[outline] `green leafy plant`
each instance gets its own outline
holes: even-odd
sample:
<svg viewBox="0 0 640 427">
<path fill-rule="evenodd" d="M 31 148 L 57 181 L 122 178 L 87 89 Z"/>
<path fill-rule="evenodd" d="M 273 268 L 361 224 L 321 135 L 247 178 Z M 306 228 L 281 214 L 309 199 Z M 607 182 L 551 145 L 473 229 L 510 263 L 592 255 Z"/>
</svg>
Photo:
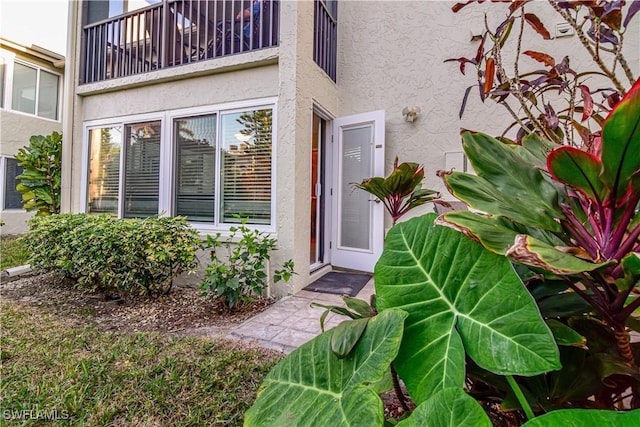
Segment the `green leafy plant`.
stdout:
<svg viewBox="0 0 640 427">
<path fill-rule="evenodd" d="M 277 239 L 259 230 L 251 229 L 246 226 L 247 219 L 242 219 L 241 225 L 230 228 L 230 235 L 223 240 L 220 232 L 213 236 L 208 235 L 203 249 L 210 250 L 210 260 L 204 272 L 204 278 L 200 285 L 203 291 L 213 297 L 223 297 L 230 310 L 243 299 L 247 299 L 254 295 L 261 296 L 268 285 L 269 279 L 266 269 L 271 257 L 271 251 L 277 250 Z M 280 281 L 288 282 L 294 273 L 294 264 L 292 260 L 286 260 L 280 269 L 275 269 L 272 278 L 274 284 Z M 225 248 L 224 255 L 220 256 L 218 248 Z"/>
<path fill-rule="evenodd" d="M 640 369 L 637 363 L 637 346 L 630 342 L 628 328 L 640 330 L 636 311 L 640 305 L 640 299 L 633 294 L 639 291 L 640 265 L 640 217 L 637 212 L 640 195 L 640 80 L 618 104 L 605 121 L 601 135 L 593 146 L 585 150 L 567 146 L 556 146 L 549 152 L 540 149 L 550 144 L 533 135 L 525 138 L 520 145 L 497 140 L 482 134 L 463 132 L 464 148 L 478 176 L 453 172 L 444 175 L 445 182 L 455 196 L 484 213 L 460 212 L 447 213 L 438 222 L 464 232 L 494 253 L 505 255 L 517 263 L 529 266 L 536 274 L 530 277 L 529 286 L 538 296 L 545 315 L 577 330 L 586 337 L 586 354 L 576 356 L 592 358 L 595 374 L 603 380 L 596 386 L 585 387 L 585 400 L 592 391 L 601 407 L 620 407 L 624 395 L 631 393 L 630 407 L 640 407 Z"/>
<path fill-rule="evenodd" d="M 60 207 L 61 169 L 62 147 L 62 135 L 54 131 L 51 135 L 45 136 L 39 135 L 31 137 L 29 146 L 20 149 L 15 157 L 19 165 L 23 168 L 24 172 L 16 177 L 17 183 L 16 190 L 22 194 L 23 208 L 28 211 L 37 211 L 36 216 L 42 216 L 59 213 Z"/>
<path fill-rule="evenodd" d="M 492 421 L 538 426 L 554 426 L 587 419 L 597 420 L 599 425 L 634 425 L 640 422 L 640 409 L 619 414 L 618 410 L 639 408 L 640 374 L 636 360 L 640 345 L 629 341 L 628 328 L 638 328 L 637 312 L 640 271 L 640 213 L 640 80 L 611 111 L 595 144 L 585 150 L 559 145 L 530 134 L 519 143 L 463 131 L 463 147 L 477 175 L 455 172 L 442 173 L 449 190 L 476 211 L 455 211 L 437 218 L 434 213 L 397 224 L 387 234 L 384 252 L 375 268 L 376 306 L 379 318 L 390 311 L 406 314 L 397 356 L 391 360 L 417 407 L 400 425 L 461 425 L 468 416 L 472 425 L 490 425 Z M 341 312 L 356 320 L 326 332 L 308 344 L 304 358 L 289 357 L 281 364 L 314 384 L 333 370 L 314 363 L 317 357 L 379 359 L 375 344 L 366 354 L 358 353 L 373 320 L 367 318 L 368 311 L 350 301 Z M 265 408 L 284 406 L 297 386 L 281 380 L 278 389 L 266 381 L 247 425 L 258 424 Z M 360 408 L 343 408 L 342 425 L 359 425 Z M 317 396 L 313 394 L 298 398 L 295 408 L 312 407 Z M 306 411 L 299 409 L 285 414 L 294 425 Z M 365 424 L 380 425 L 380 418 L 369 418 Z M 518 412 L 508 417 L 505 411 Z"/>
<path fill-rule="evenodd" d="M 198 265 L 196 254 L 200 241 L 198 234 L 183 217 L 167 217 L 136 219 L 118 219 L 110 215 L 61 214 L 47 217 L 35 217 L 30 220 L 30 230 L 24 237 L 24 243 L 30 253 L 30 263 L 33 268 L 56 272 L 74 281 L 76 285 L 94 290 L 113 290 L 136 294 L 168 293 L 176 276 L 184 272 L 193 272 Z"/>
<path fill-rule="evenodd" d="M 368 192 L 378 198 L 384 205 L 390 215 L 394 225 L 398 219 L 412 209 L 437 199 L 441 196 L 437 191 L 421 188 L 421 184 L 424 177 L 424 168 L 417 163 L 405 162 L 398 164 L 398 158 L 396 157 L 394 163 L 394 169 L 387 178 L 379 177 L 368 178 L 359 183 L 352 183 L 354 187 Z"/>
</svg>

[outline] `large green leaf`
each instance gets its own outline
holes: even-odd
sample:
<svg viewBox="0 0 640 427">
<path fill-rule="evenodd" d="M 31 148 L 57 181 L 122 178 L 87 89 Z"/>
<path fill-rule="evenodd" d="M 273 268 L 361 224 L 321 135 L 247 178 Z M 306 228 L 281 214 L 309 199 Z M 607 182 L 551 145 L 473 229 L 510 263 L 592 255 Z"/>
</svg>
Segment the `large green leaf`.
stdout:
<svg viewBox="0 0 640 427">
<path fill-rule="evenodd" d="M 444 225 L 459 231 L 476 241 L 492 252 L 503 255 L 514 243 L 516 237 L 519 233 L 508 227 L 504 219 L 498 217 L 478 214 L 468 211 L 453 211 L 440 216 L 436 221 L 436 225 Z"/>
<path fill-rule="evenodd" d="M 266 377 L 254 405 L 245 413 L 245 426 L 305 426 L 309 425 L 330 426 L 381 426 L 384 422 L 382 402 L 371 385 L 381 381 L 398 351 L 403 331 L 403 324 L 406 314 L 400 310 L 389 310 L 369 320 L 367 327 L 355 348 L 346 358 L 339 359 L 332 353 L 330 342 L 333 331 L 327 331 L 294 351 L 277 365 Z"/>
<path fill-rule="evenodd" d="M 375 282 L 379 309 L 400 308 L 408 312 L 401 349 L 394 364 L 415 401 L 421 403 L 435 392 L 446 387 L 462 387 L 465 379 L 465 351 L 480 367 L 499 374 L 533 375 L 560 368 L 558 350 L 550 330 L 543 321 L 531 296 L 527 291 L 507 258 L 493 254 L 461 234 L 447 228 L 432 226 L 436 215 L 430 214 L 396 225 L 387 235 L 384 252 L 375 268 Z"/>
<path fill-rule="evenodd" d="M 594 263 L 583 260 L 567 252 L 562 251 L 531 236 L 523 235 L 517 235 L 514 245 L 505 254 L 517 262 L 534 267 L 540 268 L 559 275 L 568 275 L 590 271 L 610 265 L 616 262 L 600 263 Z"/>
<path fill-rule="evenodd" d="M 463 201 L 470 206 L 480 211 L 495 215 L 507 217 L 519 223 L 530 226 L 543 228 L 543 229 L 557 232 L 561 231 L 561 226 L 554 218 L 552 211 L 547 210 L 545 206 L 533 191 L 527 195 L 507 191 L 503 192 L 498 189 L 492 181 L 482 177 L 460 172 L 454 172 L 444 176 L 445 182 L 451 193 L 458 199 Z M 545 186 L 553 187 L 545 182 Z"/>
<path fill-rule="evenodd" d="M 418 427 L 429 426 L 452 427 L 468 426 L 479 427 L 492 427 L 492 423 L 481 405 L 473 398 L 467 394 L 462 389 L 456 388 L 447 388 L 435 394 L 426 401 L 418 406 L 412 413 L 410 417 L 398 423 L 396 427 Z"/>
<path fill-rule="evenodd" d="M 545 171 L 547 164 L 547 156 L 552 150 L 558 147 L 558 145 L 543 138 L 542 138 L 535 134 L 531 134 L 522 139 L 521 145 L 511 146 L 521 158 L 526 159 L 528 164 Z"/>
<path fill-rule="evenodd" d="M 621 412 L 601 410 L 571 409 L 564 409 L 551 412 L 533 419 L 524 424 L 523 427 L 582 427 L 587 426 L 610 427 L 635 427 L 640 425 L 640 410 L 636 410 L 627 412 Z"/>
<path fill-rule="evenodd" d="M 607 188 L 601 180 L 600 176 L 603 168 L 600 159 L 589 153 L 570 146 L 563 146 L 554 150 L 548 157 L 548 168 L 555 178 L 565 183 L 578 189 L 592 200 L 602 203 L 607 194 Z"/>
<path fill-rule="evenodd" d="M 476 173 L 500 195 L 497 200 L 510 210 L 515 210 L 519 217 L 528 220 L 522 221 L 510 213 L 486 210 L 479 206 L 472 206 L 489 213 L 506 216 L 527 225 L 539 226 L 548 230 L 559 231 L 559 226 L 552 219 L 563 217 L 557 203 L 558 195 L 554 186 L 545 179 L 540 170 L 530 164 L 515 151 L 506 144 L 485 134 L 466 131 L 462 133 L 463 147 Z M 473 188 L 466 188 L 461 196 L 473 196 Z M 447 183 L 458 193 L 454 183 L 447 179 Z M 486 194 L 486 189 L 480 189 L 479 196 Z M 474 201 L 481 201 L 482 197 L 473 197 Z M 460 199 L 467 201 L 464 197 Z"/>
<path fill-rule="evenodd" d="M 616 106 L 607 118 L 603 127 L 602 136 L 602 161 L 604 169 L 603 179 L 615 192 L 619 199 L 625 193 L 630 182 L 631 176 L 640 169 L 640 78 Z"/>
</svg>

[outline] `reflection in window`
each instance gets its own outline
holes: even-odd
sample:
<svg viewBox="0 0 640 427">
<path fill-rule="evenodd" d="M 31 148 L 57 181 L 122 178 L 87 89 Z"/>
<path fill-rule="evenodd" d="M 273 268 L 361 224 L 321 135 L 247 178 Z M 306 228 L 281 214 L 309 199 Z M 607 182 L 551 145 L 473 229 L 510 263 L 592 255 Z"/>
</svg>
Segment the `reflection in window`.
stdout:
<svg viewBox="0 0 640 427">
<path fill-rule="evenodd" d="M 11 109 L 17 111 L 37 115 L 41 117 L 57 120 L 58 116 L 59 83 L 60 79 L 58 75 L 51 73 L 16 62 L 13 66 L 13 81 L 11 91 Z"/>
<path fill-rule="evenodd" d="M 37 70 L 15 62 L 14 67 L 13 79 L 12 98 L 12 109 L 18 111 L 31 114 L 36 114 L 36 94 Z"/>
<path fill-rule="evenodd" d="M 118 214 L 119 176 L 120 166 L 121 136 L 121 127 L 104 127 L 106 128 L 92 129 L 89 133 L 89 176 L 87 213 L 105 213 Z"/>
<path fill-rule="evenodd" d="M 238 216 L 250 218 L 249 224 L 271 224 L 271 218 L 272 122 L 272 111 L 267 109 L 230 114 L 226 114 L 222 117 L 221 166 L 221 222 L 238 222 Z"/>
<path fill-rule="evenodd" d="M 180 119 L 174 121 L 174 136 L 177 148 L 176 157 L 175 208 L 176 215 L 186 216 L 190 221 L 205 222 L 214 222 L 215 204 L 214 198 L 216 177 L 215 163 L 216 147 L 216 114 L 206 116 Z"/>
<path fill-rule="evenodd" d="M 23 173 L 23 168 L 18 165 L 18 161 L 13 158 L 5 158 L 5 170 L 4 183 L 5 187 L 4 198 L 4 204 L 3 209 L 23 209 L 22 200 L 22 195 L 16 189 L 17 182 L 16 177 Z"/>
<path fill-rule="evenodd" d="M 125 162 L 124 185 L 124 218 L 146 217 L 158 215 L 159 189 L 160 141 L 160 135 L 161 121 L 150 122 L 125 126 Z"/>
<path fill-rule="evenodd" d="M 39 93 L 38 100 L 38 116 L 55 120 L 58 116 L 58 94 L 59 84 L 58 82 L 59 78 L 57 75 L 43 71 L 40 71 Z"/>
</svg>

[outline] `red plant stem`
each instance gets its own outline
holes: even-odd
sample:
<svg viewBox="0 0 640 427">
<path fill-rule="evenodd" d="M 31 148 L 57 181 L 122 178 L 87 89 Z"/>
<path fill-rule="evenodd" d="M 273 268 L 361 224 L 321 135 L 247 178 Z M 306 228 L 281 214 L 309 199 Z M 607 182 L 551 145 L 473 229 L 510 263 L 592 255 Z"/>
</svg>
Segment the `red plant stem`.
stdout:
<svg viewBox="0 0 640 427">
<path fill-rule="evenodd" d="M 603 243 L 603 233 L 602 226 L 601 222 L 605 214 L 604 209 L 600 200 L 597 200 L 598 212 L 598 216 L 601 221 L 596 221 L 596 215 L 593 214 L 593 208 L 592 204 L 586 202 L 582 197 L 578 197 L 579 202 L 589 221 L 592 228 L 595 239 L 599 247 L 602 247 Z"/>
<path fill-rule="evenodd" d="M 607 246 L 607 252 L 611 251 L 612 252 L 617 248 L 618 250 L 614 253 L 613 257 L 618 260 L 626 254 L 620 252 L 622 245 L 621 244 L 628 226 L 635 214 L 635 208 L 640 200 L 640 192 L 629 199 L 625 207 L 623 214 L 618 223 L 617 228 L 608 245 Z M 631 246 L 633 246 L 633 240 L 631 240 Z M 631 234 L 633 234 L 632 230 Z"/>
<path fill-rule="evenodd" d="M 640 307 L 640 297 L 636 297 L 636 298 L 619 312 L 619 320 L 621 321 L 625 321 L 626 323 L 626 320 L 636 309 Z M 629 289 L 629 293 L 627 293 L 627 297 L 631 290 L 632 289 Z M 626 301 L 626 296 L 625 299 Z"/>
<path fill-rule="evenodd" d="M 618 292 L 617 287 L 611 285 L 606 281 L 602 275 L 597 272 L 592 272 L 589 274 L 593 277 L 594 281 L 601 285 L 604 289 L 607 296 L 607 301 L 614 301 L 618 296 Z"/>
<path fill-rule="evenodd" d="M 606 309 L 606 306 L 603 306 L 597 301 L 592 298 L 581 289 L 576 286 L 571 280 L 567 278 L 566 280 L 570 288 L 589 303 L 596 310 L 605 318 L 608 323 L 612 325 L 615 323 L 613 319 Z"/>
<path fill-rule="evenodd" d="M 578 221 L 572 211 L 563 208 L 562 210 L 568 220 L 565 223 L 568 227 L 571 236 L 576 239 L 577 243 L 581 245 L 589 254 L 594 260 L 597 259 L 598 251 L 597 242 L 594 242 L 593 238 L 583 224 Z"/>
<path fill-rule="evenodd" d="M 605 287 L 605 293 L 599 290 L 597 286 L 585 273 L 580 273 L 581 280 L 598 298 L 601 303 L 601 307 L 606 307 L 609 305 L 610 301 L 615 299 L 616 295 L 610 294 Z"/>
<path fill-rule="evenodd" d="M 640 234 L 640 223 L 633 228 L 629 235 L 625 241 L 621 243 L 618 249 L 611 258 L 614 259 L 619 260 L 623 258 L 623 256 L 631 252 L 631 249 L 638 243 L 637 241 Z"/>
</svg>

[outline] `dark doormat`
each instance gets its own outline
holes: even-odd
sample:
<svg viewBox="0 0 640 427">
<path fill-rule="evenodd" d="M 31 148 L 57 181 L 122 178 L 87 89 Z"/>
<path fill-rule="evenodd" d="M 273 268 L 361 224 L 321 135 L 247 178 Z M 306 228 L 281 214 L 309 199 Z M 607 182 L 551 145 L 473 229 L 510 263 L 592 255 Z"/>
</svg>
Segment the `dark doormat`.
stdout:
<svg viewBox="0 0 640 427">
<path fill-rule="evenodd" d="M 355 297 L 358 293 L 367 283 L 371 279 L 371 275 L 365 274 L 346 273 L 336 272 L 329 272 L 303 289 L 308 291 L 350 296 Z"/>
</svg>

